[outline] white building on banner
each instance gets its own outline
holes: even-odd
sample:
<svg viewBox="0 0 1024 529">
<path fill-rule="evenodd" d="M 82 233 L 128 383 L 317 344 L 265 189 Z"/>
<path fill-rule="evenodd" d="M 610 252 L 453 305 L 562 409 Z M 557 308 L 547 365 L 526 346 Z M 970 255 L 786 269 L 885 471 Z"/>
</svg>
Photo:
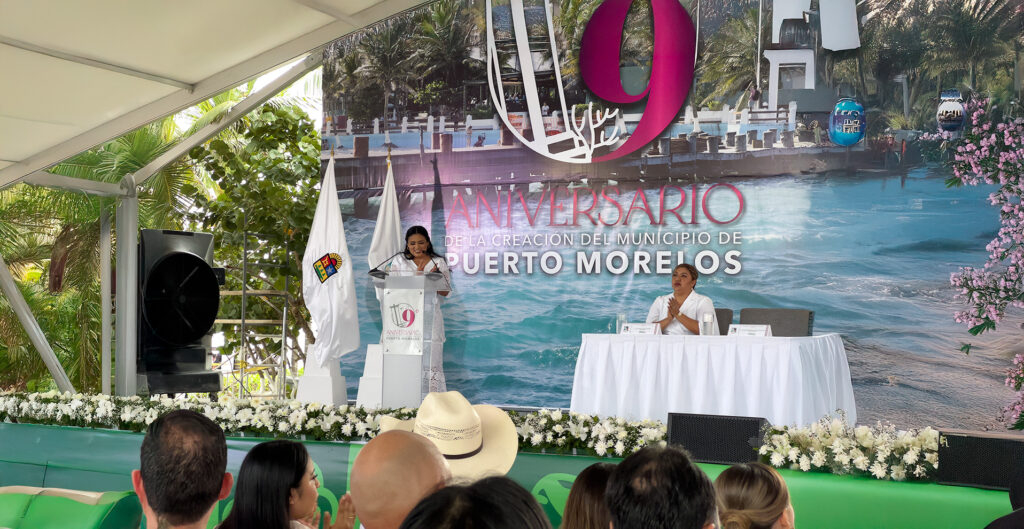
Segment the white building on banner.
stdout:
<svg viewBox="0 0 1024 529">
<path fill-rule="evenodd" d="M 832 90 L 818 89 L 816 73 L 816 55 L 818 47 L 834 51 L 853 49 L 860 47 L 859 28 L 855 0 L 831 0 L 819 3 L 820 11 L 811 12 L 811 0 L 774 0 L 772 11 L 772 38 L 770 47 L 764 51 L 764 57 L 769 61 L 770 67 L 768 79 L 769 83 L 766 102 L 769 109 L 778 108 L 780 97 L 787 103 L 797 101 L 801 111 L 830 110 L 836 95 Z"/>
</svg>

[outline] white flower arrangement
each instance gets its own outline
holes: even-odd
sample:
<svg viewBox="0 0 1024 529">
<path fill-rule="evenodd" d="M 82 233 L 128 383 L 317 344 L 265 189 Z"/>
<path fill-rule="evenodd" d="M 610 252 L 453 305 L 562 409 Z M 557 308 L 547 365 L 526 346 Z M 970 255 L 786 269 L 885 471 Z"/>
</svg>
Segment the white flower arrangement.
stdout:
<svg viewBox="0 0 1024 529">
<path fill-rule="evenodd" d="M 826 417 L 806 428 L 775 428 L 767 432 L 758 453 L 774 467 L 785 467 L 806 472 L 813 471 L 868 476 L 883 480 L 934 480 L 938 465 L 939 432 L 929 427 L 922 430 L 897 430 L 893 425 L 878 423 L 873 427 L 863 426 L 849 427 L 843 416 L 835 418 Z"/>
<path fill-rule="evenodd" d="M 555 453 L 570 453 L 593 454 L 604 457 L 625 457 L 649 445 L 666 446 L 667 427 L 663 424 L 655 421 L 628 422 L 620 418 L 607 418 L 557 410 L 543 409 L 525 414 L 510 412 L 520 438 L 520 448 L 529 451 L 541 451 Z"/>
<path fill-rule="evenodd" d="M 295 401 L 267 401 L 242 399 L 226 396 L 214 401 L 205 397 L 191 396 L 186 399 L 173 399 L 166 397 L 124 397 L 62 393 L 52 391 L 44 393 L 0 393 L 0 421 L 127 430 L 141 432 L 161 414 L 177 409 L 191 409 L 208 417 L 219 425 L 229 435 L 241 435 L 267 437 L 298 437 L 312 440 L 341 441 L 369 440 L 379 431 L 379 416 L 383 414 L 402 419 L 413 418 L 416 410 L 374 410 L 345 406 L 333 407 L 316 403 L 308 404 Z"/>
<path fill-rule="evenodd" d="M 0 421 L 125 430 L 141 432 L 161 414 L 177 409 L 190 409 L 209 417 L 228 434 L 262 437 L 291 437 L 311 440 L 352 442 L 369 440 L 379 433 L 380 417 L 386 415 L 401 419 L 414 418 L 417 410 L 411 408 L 374 410 L 350 406 L 329 406 L 291 401 L 271 401 L 240 399 L 224 395 L 216 401 L 200 396 L 173 399 L 165 397 L 122 397 L 51 392 L 43 393 L 0 393 Z M 849 427 L 843 418 L 827 417 L 807 428 L 786 427 L 774 428 L 767 432 L 759 453 L 764 461 L 778 468 L 868 476 L 884 480 L 933 480 L 938 466 L 939 433 L 933 429 L 898 431 L 891 425 Z M 542 409 L 530 413 L 509 412 L 518 433 L 520 451 L 588 454 L 603 457 L 625 457 L 647 446 L 666 446 L 667 427 L 658 421 L 629 422 L 622 418 L 607 418 L 557 410 Z"/>
<path fill-rule="evenodd" d="M 290 437 L 327 441 L 355 441 L 372 439 L 379 431 L 380 416 L 388 415 L 401 419 L 414 418 L 416 410 L 412 408 L 372 410 L 347 406 L 326 406 L 318 403 L 306 404 L 295 401 L 269 401 L 240 399 L 225 395 L 215 402 L 203 396 L 173 399 L 166 397 L 122 397 L 51 392 L 44 393 L 0 393 L 0 421 L 126 430 L 140 432 L 161 414 L 177 409 L 191 409 L 209 417 L 230 435 L 266 437 Z M 650 444 L 664 446 L 667 432 L 665 425 L 654 421 L 635 422 L 546 409 L 528 413 L 510 412 L 520 439 L 520 448 L 528 451 L 575 452 L 611 457 L 624 457 Z"/>
</svg>

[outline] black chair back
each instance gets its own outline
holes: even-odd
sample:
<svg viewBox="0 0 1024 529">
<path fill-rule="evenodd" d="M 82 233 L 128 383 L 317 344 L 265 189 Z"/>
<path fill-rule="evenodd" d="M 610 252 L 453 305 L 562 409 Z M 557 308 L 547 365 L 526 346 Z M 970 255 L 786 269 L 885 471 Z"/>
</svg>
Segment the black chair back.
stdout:
<svg viewBox="0 0 1024 529">
<path fill-rule="evenodd" d="M 792 337 L 811 336 L 813 327 L 814 311 L 802 309 L 763 308 L 745 308 L 740 310 L 740 324 L 767 324 L 771 326 L 773 336 Z"/>
<path fill-rule="evenodd" d="M 724 335 L 728 334 L 728 330 L 733 321 L 734 313 L 732 309 L 722 308 L 715 308 L 716 316 L 719 328 L 720 335 Z"/>
</svg>

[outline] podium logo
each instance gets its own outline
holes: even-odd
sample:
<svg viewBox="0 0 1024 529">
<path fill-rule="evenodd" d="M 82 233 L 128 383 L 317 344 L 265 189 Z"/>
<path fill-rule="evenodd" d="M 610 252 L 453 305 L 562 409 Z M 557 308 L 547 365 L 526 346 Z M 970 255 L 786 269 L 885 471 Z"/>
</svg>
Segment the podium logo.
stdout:
<svg viewBox="0 0 1024 529">
<path fill-rule="evenodd" d="M 408 304 L 401 303 L 401 304 L 390 305 L 391 318 L 395 326 L 401 328 L 407 328 L 412 326 L 416 318 L 416 311 Z"/>
<path fill-rule="evenodd" d="M 627 132 L 618 108 L 595 112 L 591 102 L 583 112 L 566 102 L 560 70 L 560 56 L 555 37 L 550 0 L 543 0 L 543 8 L 549 41 L 538 46 L 538 37 L 529 35 L 526 10 L 523 0 L 511 0 L 507 6 L 492 7 L 492 0 L 486 0 L 487 56 L 488 86 L 497 114 L 519 142 L 538 153 L 555 160 L 572 163 L 602 162 L 626 156 L 655 140 L 676 118 L 687 97 L 693 78 L 696 55 L 696 31 L 689 16 L 678 0 L 651 0 L 654 38 L 648 84 L 639 94 L 627 94 L 623 88 L 620 67 L 620 51 L 627 14 L 634 0 L 606 0 L 595 10 L 583 33 L 579 54 L 580 74 L 586 86 L 596 96 L 613 104 L 633 104 L 646 99 L 645 110 L 636 126 L 623 142 L 619 136 Z M 538 87 L 537 76 L 548 75 L 546 52 L 548 47 L 555 85 L 555 99 L 549 108 L 559 113 L 560 118 L 545 117 L 544 108 L 550 105 L 540 97 L 549 90 Z M 524 104 L 526 111 L 510 114 L 507 99 L 512 92 L 515 104 Z M 519 95 L 518 81 L 508 93 L 504 84 L 506 78 L 521 79 L 522 91 Z M 611 152 L 595 157 L 594 152 L 600 148 L 611 148 Z M 495 15 L 502 20 L 502 27 L 495 27 Z M 519 71 L 509 71 L 513 64 L 519 64 Z"/>
</svg>

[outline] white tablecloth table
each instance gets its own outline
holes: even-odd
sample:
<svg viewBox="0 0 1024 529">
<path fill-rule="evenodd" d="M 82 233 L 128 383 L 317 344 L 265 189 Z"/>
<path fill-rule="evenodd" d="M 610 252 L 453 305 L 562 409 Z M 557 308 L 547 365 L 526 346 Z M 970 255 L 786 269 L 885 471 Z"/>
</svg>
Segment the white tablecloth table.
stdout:
<svg viewBox="0 0 1024 529">
<path fill-rule="evenodd" d="M 652 419 L 665 422 L 670 412 L 763 417 L 775 425 L 807 425 L 840 409 L 845 411 L 848 424 L 856 424 L 856 409 L 848 360 L 839 334 L 799 337 L 698 336 L 584 334 L 576 366 L 570 409 L 580 413 L 622 417 L 632 420 Z"/>
</svg>

